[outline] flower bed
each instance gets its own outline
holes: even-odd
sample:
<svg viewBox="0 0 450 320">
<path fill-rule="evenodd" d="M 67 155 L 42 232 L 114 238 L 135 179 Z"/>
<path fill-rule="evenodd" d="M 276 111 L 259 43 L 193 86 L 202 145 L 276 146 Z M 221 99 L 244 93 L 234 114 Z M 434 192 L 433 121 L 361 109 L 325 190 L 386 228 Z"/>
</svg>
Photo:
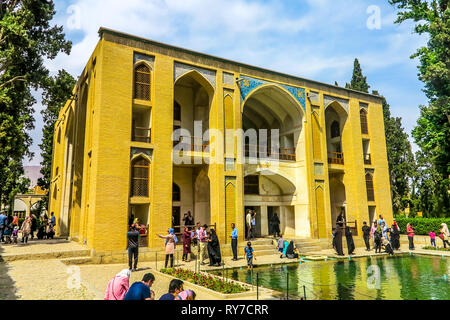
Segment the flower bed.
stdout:
<svg viewBox="0 0 450 320">
<path fill-rule="evenodd" d="M 223 279 L 209 275 L 207 275 L 200 273 L 196 273 L 192 271 L 176 268 L 170 268 L 166 269 L 161 269 L 160 272 L 197 285 L 225 294 L 234 294 L 239 293 L 246 292 L 250 290 L 249 288 L 230 280 L 231 281 L 224 281 Z"/>
<path fill-rule="evenodd" d="M 426 247 L 422 247 L 422 249 L 428 250 L 443 251 L 450 251 L 450 248 L 436 248 L 433 246 L 424 246 Z"/>
</svg>

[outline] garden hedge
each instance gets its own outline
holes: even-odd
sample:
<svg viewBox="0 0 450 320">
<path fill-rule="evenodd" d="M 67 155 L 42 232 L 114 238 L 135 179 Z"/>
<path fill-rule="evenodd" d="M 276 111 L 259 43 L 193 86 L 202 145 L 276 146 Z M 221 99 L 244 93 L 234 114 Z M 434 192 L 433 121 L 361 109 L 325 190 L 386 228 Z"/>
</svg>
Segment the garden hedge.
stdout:
<svg viewBox="0 0 450 320">
<path fill-rule="evenodd" d="M 450 228 L 450 218 L 423 218 L 419 217 L 415 218 L 408 218 L 400 216 L 396 216 L 396 220 L 401 230 L 401 234 L 406 234 L 406 227 L 407 223 L 412 224 L 415 231 L 415 235 L 427 235 L 432 229 L 438 235 L 441 227 L 441 223 L 446 223 Z"/>
</svg>

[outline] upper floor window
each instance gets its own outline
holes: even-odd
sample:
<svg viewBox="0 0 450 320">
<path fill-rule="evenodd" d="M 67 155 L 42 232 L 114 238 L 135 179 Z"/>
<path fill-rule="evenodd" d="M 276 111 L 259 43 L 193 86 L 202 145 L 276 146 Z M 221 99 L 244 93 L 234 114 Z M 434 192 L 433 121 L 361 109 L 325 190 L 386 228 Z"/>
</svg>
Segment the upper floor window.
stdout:
<svg viewBox="0 0 450 320">
<path fill-rule="evenodd" d="M 341 136 L 340 131 L 340 127 L 339 122 L 335 121 L 333 121 L 331 125 L 331 138 L 339 137 Z"/>
<path fill-rule="evenodd" d="M 360 112 L 361 131 L 362 134 L 368 134 L 368 127 L 367 112 L 363 109 L 361 109 Z"/>
<path fill-rule="evenodd" d="M 257 175 L 249 175 L 251 176 L 246 176 L 244 179 L 244 192 L 245 194 L 258 195 L 259 193 L 259 176 Z"/>
<path fill-rule="evenodd" d="M 135 87 L 134 98 L 142 100 L 151 100 L 151 72 L 149 67 L 146 64 L 142 63 L 135 67 Z"/>
<path fill-rule="evenodd" d="M 369 173 L 367 173 L 365 177 L 366 182 L 367 198 L 368 201 L 375 201 L 374 197 L 374 193 L 373 178 L 371 174 Z"/>
<path fill-rule="evenodd" d="M 141 156 L 132 161 L 131 176 L 131 197 L 149 197 L 149 190 L 150 162 L 146 159 Z"/>
</svg>

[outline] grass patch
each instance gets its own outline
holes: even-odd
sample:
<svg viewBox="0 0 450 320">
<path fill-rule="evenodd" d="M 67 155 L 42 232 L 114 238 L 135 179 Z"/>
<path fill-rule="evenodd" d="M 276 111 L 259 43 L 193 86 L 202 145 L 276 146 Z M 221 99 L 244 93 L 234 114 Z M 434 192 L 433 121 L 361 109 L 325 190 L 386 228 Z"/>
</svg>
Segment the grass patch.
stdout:
<svg viewBox="0 0 450 320">
<path fill-rule="evenodd" d="M 250 289 L 232 280 L 226 281 L 220 278 L 213 276 L 182 269 L 176 268 L 168 268 L 166 269 L 161 269 L 160 272 L 197 285 L 225 294 L 230 294 L 241 293 L 249 291 Z"/>
</svg>

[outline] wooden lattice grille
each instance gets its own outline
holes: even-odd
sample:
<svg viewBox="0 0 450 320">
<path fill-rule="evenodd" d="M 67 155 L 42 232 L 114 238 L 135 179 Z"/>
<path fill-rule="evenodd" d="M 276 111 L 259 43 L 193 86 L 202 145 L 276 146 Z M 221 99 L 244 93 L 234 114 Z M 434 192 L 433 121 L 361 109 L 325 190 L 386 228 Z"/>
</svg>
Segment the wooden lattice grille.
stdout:
<svg viewBox="0 0 450 320">
<path fill-rule="evenodd" d="M 373 178 L 371 174 L 366 174 L 366 183 L 367 197 L 368 201 L 375 201 L 374 196 Z"/>
<path fill-rule="evenodd" d="M 259 193 L 259 176 L 255 175 L 251 175 L 244 178 L 244 192 L 245 194 L 249 194 L 258 195 Z"/>
<path fill-rule="evenodd" d="M 141 158 L 139 158 L 132 163 L 132 175 L 131 196 L 138 197 L 148 197 L 149 193 L 149 178 L 150 164 L 148 160 Z"/>
<path fill-rule="evenodd" d="M 367 114 L 363 109 L 362 111 L 361 109 L 360 114 L 361 130 L 362 134 L 368 134 L 368 125 Z"/>
<path fill-rule="evenodd" d="M 139 64 L 135 69 L 135 94 L 134 98 L 136 99 L 145 100 L 150 100 L 151 95 L 151 88 L 150 90 L 151 82 L 151 75 L 150 68 L 143 64 Z"/>
</svg>

